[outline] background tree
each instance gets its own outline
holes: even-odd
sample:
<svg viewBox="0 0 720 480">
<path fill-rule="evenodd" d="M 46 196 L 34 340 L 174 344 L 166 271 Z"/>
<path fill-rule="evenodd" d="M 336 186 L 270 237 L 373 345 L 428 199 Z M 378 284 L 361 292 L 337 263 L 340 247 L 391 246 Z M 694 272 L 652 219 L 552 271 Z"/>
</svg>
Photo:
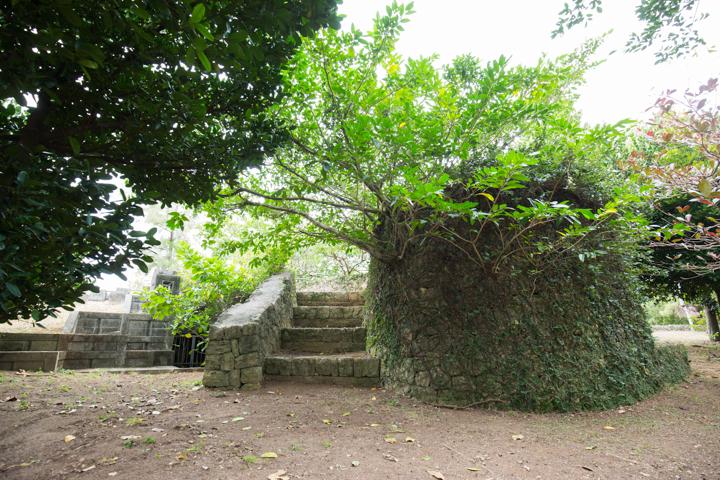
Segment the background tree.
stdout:
<svg viewBox="0 0 720 480">
<path fill-rule="evenodd" d="M 0 74 L 0 317 L 0 323 L 22 316 L 39 319 L 75 302 L 84 291 L 91 290 L 93 280 L 103 273 L 119 274 L 132 263 L 143 269 L 149 259 L 142 250 L 155 244 L 153 233 L 132 231 L 132 217 L 142 213 L 141 204 L 178 202 L 191 205 L 213 198 L 218 183 L 233 183 L 242 169 L 257 162 L 283 138 L 282 132 L 258 113 L 278 99 L 279 70 L 300 39 L 322 25 L 337 25 L 336 0 L 159 1 L 155 0 L 120 2 L 52 0 L 0 1 L 0 54 L 4 60 Z M 116 185 L 123 181 L 133 191 L 129 199 Z"/>
<path fill-rule="evenodd" d="M 706 224 L 711 225 L 715 223 L 716 208 L 696 202 L 691 202 L 691 197 L 667 198 L 657 202 L 650 216 L 650 221 L 658 236 L 651 242 L 649 267 L 643 276 L 649 293 L 658 298 L 679 297 L 686 301 L 700 303 L 705 307 L 705 311 L 709 336 L 713 340 L 720 341 L 720 331 L 717 314 L 720 303 L 720 270 L 707 271 L 707 257 L 705 252 L 690 248 L 678 248 L 678 245 L 694 241 L 691 237 L 696 235 L 693 231 L 684 229 L 686 222 L 691 221 L 697 224 Z"/>
<path fill-rule="evenodd" d="M 633 33 L 626 44 L 626 51 L 633 52 L 644 50 L 653 46 L 658 48 L 655 53 L 656 63 L 662 62 L 686 55 L 705 43 L 695 27 L 697 23 L 707 18 L 709 14 L 698 11 L 700 0 L 641 0 L 635 10 L 637 18 L 645 25 L 641 33 Z M 603 13 L 603 0 L 574 0 L 565 4 L 555 29 L 552 33 L 553 37 L 557 36 L 579 24 L 587 25 L 595 15 Z"/>
</svg>

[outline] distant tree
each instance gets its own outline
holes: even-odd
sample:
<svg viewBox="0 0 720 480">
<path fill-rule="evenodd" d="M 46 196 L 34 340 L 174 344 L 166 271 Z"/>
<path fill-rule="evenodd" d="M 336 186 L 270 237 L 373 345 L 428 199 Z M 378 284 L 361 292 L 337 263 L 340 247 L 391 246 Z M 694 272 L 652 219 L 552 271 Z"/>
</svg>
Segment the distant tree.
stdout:
<svg viewBox="0 0 720 480">
<path fill-rule="evenodd" d="M 656 64 L 686 55 L 705 43 L 695 27 L 697 23 L 708 17 L 707 13 L 697 12 L 701 0 L 641 0 L 635 10 L 637 18 L 645 24 L 644 29 L 638 33 L 632 33 L 626 44 L 626 51 L 631 52 L 641 51 L 654 46 L 658 48 L 655 54 Z M 603 12 L 603 0 L 573 0 L 564 5 L 555 29 L 552 33 L 553 37 L 557 36 L 579 24 L 587 25 L 595 15 Z"/>
<path fill-rule="evenodd" d="M 685 300 L 704 304 L 710 338 L 720 342 L 720 329 L 718 325 L 718 307 L 720 303 L 720 270 L 706 271 L 707 259 L 704 252 L 688 248 L 677 248 L 687 240 L 684 236 L 694 236 L 693 232 L 684 233 L 678 230 L 672 231 L 679 219 L 692 218 L 695 222 L 712 224 L 716 222 L 713 216 L 716 212 L 713 207 L 695 202 L 689 202 L 690 197 L 677 197 L 660 201 L 656 204 L 650 219 L 652 225 L 656 228 L 661 239 L 654 240 L 650 252 L 650 267 L 644 277 L 649 293 L 657 297 L 679 297 Z"/>
<path fill-rule="evenodd" d="M 283 139 L 282 132 L 258 113 L 277 100 L 280 68 L 303 36 L 322 26 L 337 26 L 336 0 L 208 0 L 204 2 L 158 0 L 114 2 L 91 0 L 4 0 L 0 2 L 0 214 L 0 323 L 29 315 L 36 320 L 74 303 L 101 273 L 121 274 L 130 264 L 146 270 L 144 248 L 157 244 L 152 232 L 132 231 L 133 216 L 142 214 L 141 204 L 178 202 L 191 205 L 213 198 L 216 187 L 223 182 L 232 184 L 242 169 L 255 163 Z M 130 199 L 115 186 L 122 180 L 133 190 Z"/>
</svg>

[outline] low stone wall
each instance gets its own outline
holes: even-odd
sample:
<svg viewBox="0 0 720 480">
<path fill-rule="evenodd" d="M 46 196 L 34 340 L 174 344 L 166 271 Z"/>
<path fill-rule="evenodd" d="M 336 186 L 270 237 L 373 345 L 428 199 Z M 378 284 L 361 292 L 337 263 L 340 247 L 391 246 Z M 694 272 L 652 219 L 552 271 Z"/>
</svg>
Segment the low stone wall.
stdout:
<svg viewBox="0 0 720 480">
<path fill-rule="evenodd" d="M 172 338 L 165 334 L 161 336 L 133 335 L 59 334 L 44 334 L 2 333 L 0 337 L 0 370 L 35 370 L 39 369 L 50 371 L 61 368 L 72 369 L 124 367 L 143 367 L 173 365 Z"/>
<path fill-rule="evenodd" d="M 245 303 L 234 305 L 220 316 L 210 331 L 209 340 L 206 350 L 205 371 L 203 383 L 207 387 L 234 388 L 258 388 L 262 380 L 264 359 L 269 354 L 277 350 L 280 345 L 280 332 L 282 328 L 291 326 L 295 296 L 294 279 L 290 273 L 285 272 L 271 277 L 258 288 Z"/>
<path fill-rule="evenodd" d="M 64 327 L 64 333 L 101 334 L 119 334 L 137 336 L 163 336 L 168 335 L 169 326 L 168 322 L 154 320 L 149 314 L 139 313 L 104 312 L 76 311 L 71 313 Z"/>
</svg>

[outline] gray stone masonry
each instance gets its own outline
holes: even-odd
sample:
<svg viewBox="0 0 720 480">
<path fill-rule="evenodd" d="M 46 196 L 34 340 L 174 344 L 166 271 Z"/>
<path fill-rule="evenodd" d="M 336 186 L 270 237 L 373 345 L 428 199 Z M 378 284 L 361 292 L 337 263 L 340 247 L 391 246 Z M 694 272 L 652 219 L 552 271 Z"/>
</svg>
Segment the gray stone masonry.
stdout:
<svg viewBox="0 0 720 480">
<path fill-rule="evenodd" d="M 147 367 L 173 365 L 172 338 L 167 336 L 91 334 L 2 333 L 0 337 L 0 370 L 38 370 L 52 371 L 60 368 L 73 369 L 123 367 Z"/>
<path fill-rule="evenodd" d="M 271 277 L 260 286 L 245 303 L 234 305 L 222 314 L 211 328 L 206 353 L 205 370 L 203 382 L 206 387 L 231 388 L 258 388 L 262 381 L 263 373 L 262 369 L 265 357 L 280 348 L 280 331 L 291 325 L 295 299 L 294 280 L 290 273 L 285 272 Z"/>
</svg>

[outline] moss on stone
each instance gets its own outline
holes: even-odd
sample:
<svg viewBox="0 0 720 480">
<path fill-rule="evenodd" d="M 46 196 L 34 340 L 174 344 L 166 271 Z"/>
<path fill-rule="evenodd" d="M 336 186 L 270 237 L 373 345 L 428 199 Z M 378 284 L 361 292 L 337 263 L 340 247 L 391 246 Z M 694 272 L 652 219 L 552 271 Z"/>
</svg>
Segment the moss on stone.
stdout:
<svg viewBox="0 0 720 480">
<path fill-rule="evenodd" d="M 371 267 L 368 294 L 367 326 L 370 350 L 381 358 L 386 381 L 413 396 L 429 402 L 462 405 L 485 402 L 489 405 L 531 411 L 566 411 L 610 408 L 635 402 L 656 392 L 666 384 L 681 381 L 689 372 L 686 350 L 679 348 L 656 348 L 630 275 L 622 258 L 610 255 L 601 256 L 591 262 L 568 257 L 542 274 L 530 276 L 526 265 L 516 263 L 503 273 L 495 273 L 467 260 L 464 253 L 441 240 L 435 239 L 410 250 L 403 260 L 390 264 L 373 260 Z"/>
</svg>

